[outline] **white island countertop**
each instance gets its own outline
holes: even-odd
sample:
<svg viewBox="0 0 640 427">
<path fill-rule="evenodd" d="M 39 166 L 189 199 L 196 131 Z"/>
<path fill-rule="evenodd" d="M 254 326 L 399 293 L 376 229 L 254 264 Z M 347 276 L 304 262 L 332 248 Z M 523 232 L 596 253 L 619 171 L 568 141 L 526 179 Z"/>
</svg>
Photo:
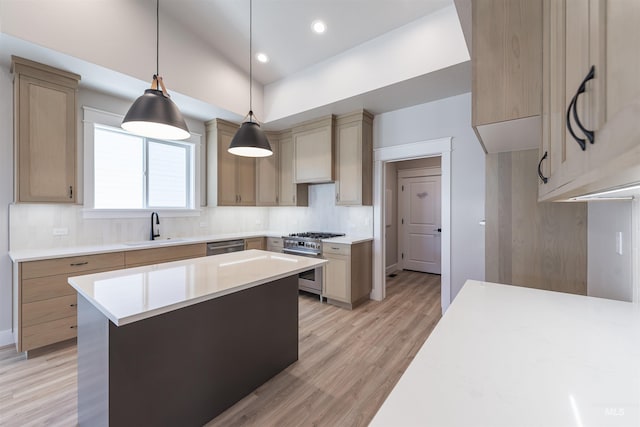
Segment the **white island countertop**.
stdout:
<svg viewBox="0 0 640 427">
<path fill-rule="evenodd" d="M 91 303 L 116 325 L 120 326 L 236 292 L 286 277 L 324 265 L 326 260 L 255 250 L 248 250 L 238 252 L 107 272 L 74 277 L 70 277 L 68 281 L 75 290 Z"/>
<path fill-rule="evenodd" d="M 371 427 L 452 426 L 531 426 L 540 427 L 640 426 L 640 306 L 631 303 L 469 280 L 465 285 L 409 366 L 370 424 Z"/>
</svg>

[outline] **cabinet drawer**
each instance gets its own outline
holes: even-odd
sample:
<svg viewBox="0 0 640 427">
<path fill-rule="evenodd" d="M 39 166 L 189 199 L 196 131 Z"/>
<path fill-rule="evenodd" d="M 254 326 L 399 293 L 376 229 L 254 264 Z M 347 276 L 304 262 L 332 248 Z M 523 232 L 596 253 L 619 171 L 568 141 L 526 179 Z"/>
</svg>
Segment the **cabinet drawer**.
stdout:
<svg viewBox="0 0 640 427">
<path fill-rule="evenodd" d="M 22 325 L 26 327 L 67 317 L 76 316 L 77 312 L 77 295 L 73 294 L 45 300 L 28 303 L 22 305 Z"/>
<path fill-rule="evenodd" d="M 62 341 L 73 338 L 77 336 L 77 317 L 76 315 L 27 327 L 22 328 L 22 338 L 19 351 L 25 351 Z"/>
<path fill-rule="evenodd" d="M 343 255 L 351 255 L 351 245 L 343 244 L 327 243 L 323 243 L 323 253 Z"/>
<path fill-rule="evenodd" d="M 124 267 L 124 252 L 111 253 L 53 259 L 47 260 L 25 262 L 21 263 L 21 279 L 27 279 L 64 274 L 71 276 L 80 274 L 82 272 L 105 269 L 116 267 Z"/>
<path fill-rule="evenodd" d="M 206 243 L 176 246 L 148 249 L 131 251 L 125 252 L 125 262 L 127 267 L 142 265 L 147 265 L 162 262 L 206 256 Z"/>
<path fill-rule="evenodd" d="M 270 248 L 275 248 L 282 249 L 283 245 L 283 239 L 281 238 L 267 238 L 267 247 Z"/>
<path fill-rule="evenodd" d="M 68 278 L 73 276 L 67 274 L 62 275 L 48 276 L 29 279 L 25 279 L 21 281 L 21 298 L 22 304 L 54 298 L 67 295 L 75 295 L 76 291 L 68 283 Z M 77 274 L 90 274 L 120 269 L 124 266 L 118 266 L 116 267 L 82 272 Z"/>
</svg>

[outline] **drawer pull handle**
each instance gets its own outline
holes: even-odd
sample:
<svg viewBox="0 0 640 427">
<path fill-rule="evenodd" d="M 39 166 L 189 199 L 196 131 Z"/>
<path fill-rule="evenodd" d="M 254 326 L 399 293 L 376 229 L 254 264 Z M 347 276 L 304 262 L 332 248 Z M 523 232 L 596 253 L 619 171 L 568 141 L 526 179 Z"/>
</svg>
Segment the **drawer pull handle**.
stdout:
<svg viewBox="0 0 640 427">
<path fill-rule="evenodd" d="M 77 303 L 72 303 L 74 304 L 70 304 L 70 307 L 77 307 Z"/>
<path fill-rule="evenodd" d="M 336 250 L 340 250 L 340 248 L 335 247 L 331 247 L 331 249 Z"/>
<path fill-rule="evenodd" d="M 70 326 L 70 329 L 76 329 L 77 327 L 77 325 L 74 325 Z"/>
<path fill-rule="evenodd" d="M 90 262 L 86 261 L 83 261 L 85 262 L 70 263 L 70 266 L 79 266 L 86 265 Z"/>
<path fill-rule="evenodd" d="M 542 157 L 539 162 L 538 167 L 538 174 L 540 178 L 544 184 L 547 184 L 548 180 L 548 178 L 543 175 L 541 168 L 542 162 L 547 158 L 548 154 L 548 153 L 546 150 L 544 154 Z"/>
</svg>

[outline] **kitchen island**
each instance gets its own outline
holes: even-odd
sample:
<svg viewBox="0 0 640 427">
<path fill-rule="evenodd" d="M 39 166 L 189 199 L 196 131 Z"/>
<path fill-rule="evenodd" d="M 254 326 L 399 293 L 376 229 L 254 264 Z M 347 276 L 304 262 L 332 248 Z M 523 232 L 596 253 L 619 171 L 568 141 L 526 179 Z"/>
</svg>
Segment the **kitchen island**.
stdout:
<svg viewBox="0 0 640 427">
<path fill-rule="evenodd" d="M 203 425 L 298 359 L 298 273 L 320 266 L 327 261 L 256 250 L 246 251 L 69 278 L 69 282 L 78 292 L 78 420 L 80 425 L 102 426 L 111 425 L 182 425 Z"/>
<path fill-rule="evenodd" d="M 421 426 L 559 426 L 640 426 L 640 308 L 637 304 L 534 289 L 469 280 L 419 351 L 372 421 L 370 427 Z"/>
</svg>

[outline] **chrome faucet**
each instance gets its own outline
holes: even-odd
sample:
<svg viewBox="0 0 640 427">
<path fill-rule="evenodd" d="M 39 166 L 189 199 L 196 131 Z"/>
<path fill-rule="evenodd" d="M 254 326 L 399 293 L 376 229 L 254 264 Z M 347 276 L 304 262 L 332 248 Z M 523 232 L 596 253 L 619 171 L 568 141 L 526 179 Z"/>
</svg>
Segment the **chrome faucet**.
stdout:
<svg viewBox="0 0 640 427">
<path fill-rule="evenodd" d="M 151 225 L 150 238 L 151 240 L 155 240 L 155 238 L 160 237 L 160 233 L 159 226 L 160 222 L 159 221 L 159 216 L 157 212 L 152 212 L 151 217 Z M 154 227 L 154 215 L 155 217 L 155 224 L 157 228 Z"/>
</svg>

